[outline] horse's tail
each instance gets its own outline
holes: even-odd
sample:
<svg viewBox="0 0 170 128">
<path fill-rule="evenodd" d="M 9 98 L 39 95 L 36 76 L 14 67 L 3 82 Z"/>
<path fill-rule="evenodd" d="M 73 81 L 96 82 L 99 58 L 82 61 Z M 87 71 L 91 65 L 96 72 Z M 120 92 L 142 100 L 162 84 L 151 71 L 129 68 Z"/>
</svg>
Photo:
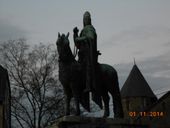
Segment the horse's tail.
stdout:
<svg viewBox="0 0 170 128">
<path fill-rule="evenodd" d="M 115 104 L 117 105 L 114 105 L 115 109 L 114 107 L 115 111 L 114 109 L 115 115 L 115 117 L 119 117 L 123 118 L 124 116 L 122 104 L 121 97 L 121 95 L 119 85 L 118 74 L 116 71 L 115 76 L 115 86 L 117 87 L 113 88 L 116 90 L 114 91 L 116 94 L 116 99 L 114 99 L 118 101 L 115 101 Z"/>
<path fill-rule="evenodd" d="M 115 75 L 116 73 L 115 78 L 115 85 L 119 87 L 119 83 L 118 74 L 116 70 L 116 72 Z"/>
</svg>

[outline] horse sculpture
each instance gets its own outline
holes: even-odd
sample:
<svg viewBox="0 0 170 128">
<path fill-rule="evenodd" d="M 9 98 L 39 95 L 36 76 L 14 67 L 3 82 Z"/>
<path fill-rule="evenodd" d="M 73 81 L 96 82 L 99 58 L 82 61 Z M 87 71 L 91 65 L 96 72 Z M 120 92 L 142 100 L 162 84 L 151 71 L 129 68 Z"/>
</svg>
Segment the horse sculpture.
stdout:
<svg viewBox="0 0 170 128">
<path fill-rule="evenodd" d="M 58 38 L 56 43 L 59 56 L 59 79 L 62 85 L 63 85 L 66 101 L 65 105 L 66 105 L 65 115 L 69 115 L 70 113 L 70 101 L 72 97 L 74 97 L 76 106 L 76 115 L 80 115 L 80 108 L 79 104 L 83 104 L 82 105 L 86 110 L 90 111 L 88 99 L 89 99 L 89 93 L 83 91 L 85 88 L 85 81 L 83 80 L 82 71 L 80 64 L 76 61 L 74 56 L 69 45 L 69 38 L 68 40 L 69 32 L 67 35 L 63 34 L 62 35 L 58 34 Z M 111 95 L 113 100 L 113 105 L 114 117 L 121 118 L 123 118 L 123 111 L 121 101 L 119 86 L 117 73 L 115 69 L 111 66 L 106 64 L 98 64 L 97 69 L 97 83 L 98 87 L 92 92 L 93 98 L 94 101 L 98 104 L 100 108 L 102 108 L 102 104 L 101 100 L 103 100 L 104 104 L 104 113 L 103 117 L 108 117 L 110 113 L 109 110 L 109 103 L 110 97 L 109 99 L 108 91 Z"/>
</svg>

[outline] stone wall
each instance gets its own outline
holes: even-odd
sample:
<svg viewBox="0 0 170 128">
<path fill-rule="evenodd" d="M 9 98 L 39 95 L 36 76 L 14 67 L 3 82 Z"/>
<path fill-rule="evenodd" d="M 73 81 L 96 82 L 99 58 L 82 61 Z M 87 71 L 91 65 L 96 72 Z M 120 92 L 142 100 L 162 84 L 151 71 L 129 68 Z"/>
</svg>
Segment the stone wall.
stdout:
<svg viewBox="0 0 170 128">
<path fill-rule="evenodd" d="M 131 98 L 128 98 L 124 99 L 126 98 L 122 99 L 122 101 L 123 109 L 125 118 L 132 118 L 130 117 L 129 116 L 129 112 L 135 112 L 133 111 L 137 112 L 135 111 L 141 111 L 141 110 L 143 107 L 143 103 L 144 99 L 139 97 L 135 97 Z"/>
<path fill-rule="evenodd" d="M 128 120 L 122 119 L 103 118 L 88 117 L 72 116 L 66 116 L 64 117 L 63 117 L 57 120 L 49 127 L 47 128 L 140 128 L 138 127 L 143 128 L 150 128 L 146 125 L 132 124 L 129 124 Z"/>
<path fill-rule="evenodd" d="M 146 109 L 144 108 L 146 108 L 152 105 L 153 104 L 151 98 L 143 97 L 133 97 L 129 98 L 123 98 L 122 101 L 123 109 L 125 118 L 132 118 L 134 117 L 129 115 L 130 112 L 134 112 L 137 113 L 142 111 Z"/>
<path fill-rule="evenodd" d="M 139 117 L 136 119 L 135 120 L 136 123 L 146 123 L 151 125 L 156 128 L 159 126 L 159 128 L 170 128 L 170 96 L 169 94 L 164 98 L 160 99 L 157 103 L 153 104 L 154 105 L 147 110 L 145 111 L 150 114 L 147 115 L 149 116 L 143 116 Z"/>
</svg>

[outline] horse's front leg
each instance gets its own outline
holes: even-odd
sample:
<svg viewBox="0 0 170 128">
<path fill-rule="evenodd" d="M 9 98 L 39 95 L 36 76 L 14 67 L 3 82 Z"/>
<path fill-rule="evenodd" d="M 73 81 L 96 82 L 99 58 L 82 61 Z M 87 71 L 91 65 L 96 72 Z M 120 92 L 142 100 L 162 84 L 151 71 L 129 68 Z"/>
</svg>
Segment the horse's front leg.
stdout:
<svg viewBox="0 0 170 128">
<path fill-rule="evenodd" d="M 70 115 L 70 106 L 71 96 L 66 96 L 65 103 L 65 113 L 66 117 L 68 115 Z"/>
<path fill-rule="evenodd" d="M 79 98 L 75 98 L 76 111 L 76 116 L 79 116 L 80 114 L 80 99 Z"/>
</svg>

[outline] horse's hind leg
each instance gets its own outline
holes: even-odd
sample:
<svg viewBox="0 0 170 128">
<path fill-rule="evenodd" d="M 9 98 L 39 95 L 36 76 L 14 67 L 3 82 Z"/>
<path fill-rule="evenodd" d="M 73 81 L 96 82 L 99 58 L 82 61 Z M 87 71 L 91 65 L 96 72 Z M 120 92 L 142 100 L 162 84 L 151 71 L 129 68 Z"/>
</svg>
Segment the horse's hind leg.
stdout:
<svg viewBox="0 0 170 128">
<path fill-rule="evenodd" d="M 66 95 L 65 104 L 65 115 L 70 115 L 70 105 L 71 97 L 72 96 Z"/>
<path fill-rule="evenodd" d="M 109 116 L 110 114 L 109 106 L 109 102 L 110 98 L 107 92 L 105 92 L 102 96 L 104 103 L 104 113 L 103 117 L 105 118 Z"/>
<path fill-rule="evenodd" d="M 115 89 L 115 90 L 111 92 L 112 97 L 113 101 L 113 107 L 114 105 L 113 110 L 114 114 L 114 118 L 123 118 L 123 110 L 121 100 L 120 91 L 117 89 Z"/>
</svg>

